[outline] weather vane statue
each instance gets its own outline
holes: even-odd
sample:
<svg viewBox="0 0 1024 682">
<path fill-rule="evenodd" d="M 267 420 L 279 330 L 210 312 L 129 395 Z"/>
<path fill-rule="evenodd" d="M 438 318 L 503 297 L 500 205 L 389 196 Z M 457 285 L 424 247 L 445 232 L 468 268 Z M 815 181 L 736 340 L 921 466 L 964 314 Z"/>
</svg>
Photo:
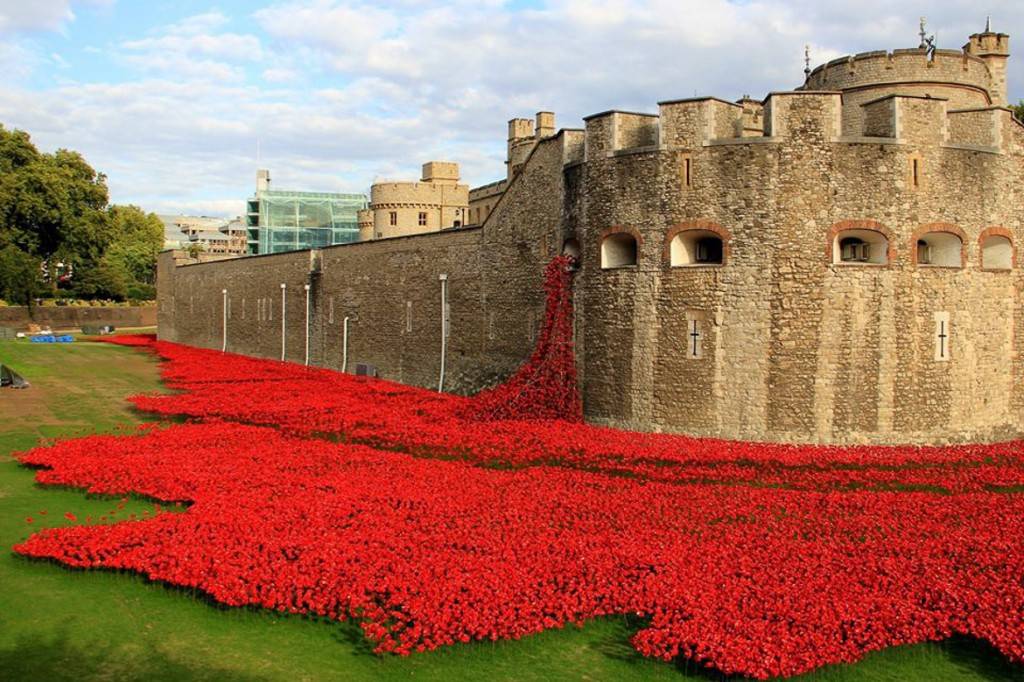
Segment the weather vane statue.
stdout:
<svg viewBox="0 0 1024 682">
<path fill-rule="evenodd" d="M 928 36 L 926 30 L 926 17 L 922 16 L 920 19 L 920 28 L 919 32 L 920 40 L 919 48 L 926 50 L 929 55 L 934 54 L 936 47 L 936 35 Z"/>
<path fill-rule="evenodd" d="M 809 78 L 811 71 L 810 65 L 811 61 L 810 54 L 810 48 L 809 44 L 805 44 L 805 52 L 804 56 L 805 62 L 805 70 L 804 68 L 805 79 Z"/>
</svg>

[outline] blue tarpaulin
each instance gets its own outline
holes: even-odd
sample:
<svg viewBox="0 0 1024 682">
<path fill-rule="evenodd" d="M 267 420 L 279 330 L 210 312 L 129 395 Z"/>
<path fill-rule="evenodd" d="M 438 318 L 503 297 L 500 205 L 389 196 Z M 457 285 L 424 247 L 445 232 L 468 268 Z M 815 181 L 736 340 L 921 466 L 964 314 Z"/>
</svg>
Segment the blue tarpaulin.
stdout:
<svg viewBox="0 0 1024 682">
<path fill-rule="evenodd" d="M 33 343 L 72 343 L 74 340 L 71 335 L 63 335 L 59 336 L 51 335 L 39 335 L 31 337 L 30 342 Z"/>
</svg>

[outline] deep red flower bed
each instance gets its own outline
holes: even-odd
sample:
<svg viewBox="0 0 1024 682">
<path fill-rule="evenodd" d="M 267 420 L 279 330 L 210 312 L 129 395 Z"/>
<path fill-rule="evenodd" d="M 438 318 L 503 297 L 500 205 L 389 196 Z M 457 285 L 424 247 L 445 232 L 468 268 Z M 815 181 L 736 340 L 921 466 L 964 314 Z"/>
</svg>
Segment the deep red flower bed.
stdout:
<svg viewBox="0 0 1024 682">
<path fill-rule="evenodd" d="M 837 448 L 767 445 L 616 431 L 579 423 L 572 356 L 568 277 L 562 263 L 548 271 L 549 314 L 536 354 L 510 382 L 476 398 L 463 398 L 339 373 L 122 336 L 111 341 L 148 347 L 164 358 L 162 373 L 176 394 L 133 398 L 136 406 L 160 414 L 190 416 L 193 424 L 154 427 L 139 434 L 82 438 L 20 454 L 22 463 L 41 467 L 39 482 L 119 495 L 134 493 L 191 504 L 184 513 L 106 525 L 81 525 L 36 533 L 15 551 L 76 566 L 129 569 L 169 583 L 203 590 L 220 602 L 357 620 L 381 652 L 411 653 L 459 642 L 515 637 L 603 615 L 631 613 L 650 619 L 633 643 L 645 655 L 666 659 L 684 655 L 722 670 L 761 677 L 796 674 L 828 663 L 854 661 L 870 650 L 964 634 L 986 639 L 1016 662 L 1024 660 L 1024 467 L 1021 444 L 927 448 Z"/>
<path fill-rule="evenodd" d="M 137 492 L 163 500 L 193 502 L 184 514 L 161 514 L 152 519 L 42 531 L 15 549 L 24 555 L 56 559 L 73 566 L 130 569 L 169 583 L 202 589 L 223 603 L 358 619 L 381 652 L 411 653 L 461 641 L 512 638 L 601 615 L 638 612 L 652 621 L 634 640 L 641 653 L 667 659 L 683 654 L 728 671 L 760 676 L 797 673 L 828 663 L 855 660 L 871 649 L 965 633 L 987 639 L 1016 661 L 1023 655 L 1021 522 L 1024 512 L 1020 496 L 988 493 L 826 492 L 711 485 L 681 487 L 550 466 L 498 470 L 283 435 L 273 429 L 228 423 L 178 425 L 141 436 L 103 436 L 74 440 L 23 454 L 22 462 L 43 467 L 38 481 L 118 495 Z"/>
<path fill-rule="evenodd" d="M 297 436 L 317 435 L 430 457 L 463 459 L 475 463 L 523 466 L 546 463 L 675 482 L 746 482 L 828 490 L 865 486 L 873 489 L 940 488 L 948 492 L 1024 485 L 1024 442 L 927 448 L 793 446 L 700 439 L 676 435 L 636 433 L 559 420 L 517 419 L 501 420 L 481 419 L 472 399 L 319 369 L 158 342 L 153 347 L 166 361 L 162 376 L 178 394 L 133 397 L 132 401 L 139 409 L 157 414 L 221 419 L 277 427 Z"/>
</svg>

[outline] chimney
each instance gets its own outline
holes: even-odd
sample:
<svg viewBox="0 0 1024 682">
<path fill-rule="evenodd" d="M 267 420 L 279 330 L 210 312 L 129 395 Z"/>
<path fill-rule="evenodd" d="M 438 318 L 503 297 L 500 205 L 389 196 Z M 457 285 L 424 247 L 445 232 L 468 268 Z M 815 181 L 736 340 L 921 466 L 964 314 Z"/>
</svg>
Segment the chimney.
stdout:
<svg viewBox="0 0 1024 682">
<path fill-rule="evenodd" d="M 270 171 L 266 169 L 257 170 L 257 179 L 256 186 L 257 192 L 261 192 L 269 190 L 271 181 L 270 176 Z"/>
</svg>

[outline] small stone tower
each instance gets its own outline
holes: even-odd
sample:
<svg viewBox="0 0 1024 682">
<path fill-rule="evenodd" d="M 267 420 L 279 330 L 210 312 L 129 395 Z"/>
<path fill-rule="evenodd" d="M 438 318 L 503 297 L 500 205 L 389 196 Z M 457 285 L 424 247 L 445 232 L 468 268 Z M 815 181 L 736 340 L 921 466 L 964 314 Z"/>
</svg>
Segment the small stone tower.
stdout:
<svg viewBox="0 0 1024 682">
<path fill-rule="evenodd" d="M 1008 106 L 1007 71 L 1007 63 L 1009 56 L 1009 38 L 1008 34 L 992 32 L 990 21 L 983 32 L 971 35 L 968 42 L 963 48 L 966 53 L 979 57 L 987 63 L 991 78 L 990 93 L 994 106 Z"/>
<path fill-rule="evenodd" d="M 517 118 L 508 121 L 507 166 L 507 177 L 510 181 L 518 172 L 529 153 L 534 139 L 534 123 L 531 119 Z"/>
<path fill-rule="evenodd" d="M 506 162 L 507 166 L 507 179 L 511 180 L 517 174 L 535 146 L 541 140 L 554 135 L 557 131 L 554 112 L 542 111 L 537 113 L 534 120 L 522 118 L 511 119 L 508 124 L 509 130 Z"/>
<path fill-rule="evenodd" d="M 555 122 L 555 113 L 543 111 L 536 114 L 535 137 L 539 140 L 553 135 L 557 132 Z"/>
</svg>

